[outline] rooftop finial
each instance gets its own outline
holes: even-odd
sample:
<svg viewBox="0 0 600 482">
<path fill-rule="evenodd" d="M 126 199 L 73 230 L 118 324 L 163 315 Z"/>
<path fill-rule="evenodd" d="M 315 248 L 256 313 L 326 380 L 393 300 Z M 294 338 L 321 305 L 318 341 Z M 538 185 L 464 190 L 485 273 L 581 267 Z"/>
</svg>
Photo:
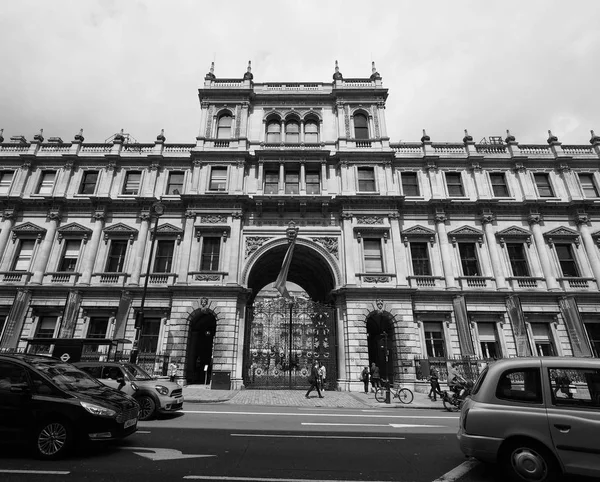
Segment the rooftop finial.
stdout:
<svg viewBox="0 0 600 482">
<path fill-rule="evenodd" d="M 548 134 L 549 136 L 547 140 L 548 144 L 550 144 L 558 142 L 558 137 L 552 134 L 551 130 L 548 130 Z"/>
<path fill-rule="evenodd" d="M 466 129 L 464 129 L 464 133 L 465 135 L 463 139 L 464 144 L 465 143 L 474 141 L 473 140 L 473 137 L 469 135 L 468 130 Z"/>
<path fill-rule="evenodd" d="M 372 81 L 381 79 L 381 75 L 377 72 L 374 61 L 372 61 L 372 73 L 370 77 L 370 78 Z"/>
<path fill-rule="evenodd" d="M 43 142 L 44 138 L 43 137 L 43 129 L 40 129 L 40 130 L 39 134 L 35 135 L 34 136 L 34 140 L 36 140 L 40 142 Z"/>
<path fill-rule="evenodd" d="M 249 59 L 247 70 L 243 77 L 243 80 L 251 80 L 253 79 L 253 75 L 251 71 L 251 62 Z"/>
<path fill-rule="evenodd" d="M 430 136 L 427 135 L 425 129 L 423 129 L 423 135 L 421 139 L 421 142 L 426 142 L 430 141 Z"/>
<path fill-rule="evenodd" d="M 4 128 L 0 129 L 0 142 L 1 144 L 4 140 L 3 133 L 4 129 L 2 129 Z"/>
<path fill-rule="evenodd" d="M 592 136 L 590 140 L 590 143 L 594 145 L 596 144 L 600 144 L 600 136 L 597 136 L 594 131 L 595 130 L 590 130 Z"/>
<path fill-rule="evenodd" d="M 84 139 L 83 134 L 83 128 L 81 128 L 79 132 L 79 133 L 74 136 L 74 139 L 80 142 L 83 142 Z"/>
<path fill-rule="evenodd" d="M 338 61 L 336 59 L 335 64 L 335 72 L 333 75 L 333 79 L 337 81 L 338 80 L 343 80 L 343 77 L 339 69 Z"/>
<path fill-rule="evenodd" d="M 205 79 L 206 80 L 215 80 L 216 78 L 215 74 L 214 73 L 214 62 L 215 61 L 211 62 L 211 66 L 209 72 L 206 74 Z"/>
<path fill-rule="evenodd" d="M 162 142 L 164 142 L 166 139 L 164 135 L 164 129 L 161 129 L 160 133 L 157 137 L 157 141 Z"/>
<path fill-rule="evenodd" d="M 506 130 L 507 136 L 505 140 L 506 143 L 515 142 L 516 140 L 514 136 L 512 135 L 511 134 L 509 130 L 508 129 Z"/>
</svg>

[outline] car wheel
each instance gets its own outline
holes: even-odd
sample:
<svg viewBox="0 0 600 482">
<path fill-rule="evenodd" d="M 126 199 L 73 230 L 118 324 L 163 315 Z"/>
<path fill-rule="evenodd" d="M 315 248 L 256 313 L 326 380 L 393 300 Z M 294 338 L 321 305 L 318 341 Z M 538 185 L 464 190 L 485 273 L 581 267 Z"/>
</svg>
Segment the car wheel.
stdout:
<svg viewBox="0 0 600 482">
<path fill-rule="evenodd" d="M 35 432 L 34 443 L 33 449 L 38 458 L 50 460 L 57 459 L 64 456 L 70 448 L 72 442 L 73 434 L 71 426 L 67 423 L 61 420 L 51 420 L 43 423 L 38 426 Z"/>
<path fill-rule="evenodd" d="M 555 458 L 550 451 L 540 444 L 536 442 L 527 440 L 512 442 L 503 449 L 500 456 L 500 462 L 505 473 L 507 480 L 523 482 L 552 482 L 557 480 L 561 472 L 561 470 Z"/>
<path fill-rule="evenodd" d="M 142 421 L 150 419 L 155 413 L 156 409 L 156 404 L 152 397 L 146 395 L 142 395 L 136 399 L 140 407 L 139 416 L 139 420 L 143 420 Z"/>
</svg>

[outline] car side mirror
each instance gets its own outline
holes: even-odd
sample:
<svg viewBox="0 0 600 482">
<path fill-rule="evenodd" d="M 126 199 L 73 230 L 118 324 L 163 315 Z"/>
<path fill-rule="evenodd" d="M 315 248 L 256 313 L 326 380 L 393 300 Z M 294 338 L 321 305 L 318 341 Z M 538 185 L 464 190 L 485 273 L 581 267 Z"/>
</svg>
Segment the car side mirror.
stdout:
<svg viewBox="0 0 600 482">
<path fill-rule="evenodd" d="M 118 384 L 118 389 L 120 390 L 125 386 L 125 382 L 124 377 L 118 377 L 116 380 Z"/>
</svg>

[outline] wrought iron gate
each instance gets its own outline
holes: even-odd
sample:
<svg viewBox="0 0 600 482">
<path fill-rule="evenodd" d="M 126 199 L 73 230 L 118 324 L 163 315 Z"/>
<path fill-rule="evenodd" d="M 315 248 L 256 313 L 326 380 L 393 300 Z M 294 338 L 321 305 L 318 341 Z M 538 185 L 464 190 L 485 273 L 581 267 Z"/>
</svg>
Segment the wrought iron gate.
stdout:
<svg viewBox="0 0 600 482">
<path fill-rule="evenodd" d="M 247 388 L 276 389 L 292 388 L 305 389 L 309 386 L 307 379 L 315 359 L 326 367 L 325 389 L 335 389 L 337 379 L 335 313 L 333 307 L 308 300 L 298 300 L 290 301 L 283 298 L 256 301 L 247 311 L 247 324 L 244 363 L 244 383 Z"/>
</svg>

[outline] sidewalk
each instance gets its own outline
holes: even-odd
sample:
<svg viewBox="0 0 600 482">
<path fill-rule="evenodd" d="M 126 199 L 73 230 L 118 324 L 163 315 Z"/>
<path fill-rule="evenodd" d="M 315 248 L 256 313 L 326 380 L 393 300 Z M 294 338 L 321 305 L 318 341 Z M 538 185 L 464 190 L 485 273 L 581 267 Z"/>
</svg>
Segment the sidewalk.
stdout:
<svg viewBox="0 0 600 482">
<path fill-rule="evenodd" d="M 412 408 L 445 410 L 440 398 L 435 402 L 429 399 L 426 394 L 415 392 L 413 402 L 409 404 L 404 404 L 393 398 L 390 404 L 381 403 L 376 400 L 373 393 L 365 394 L 361 392 L 327 391 L 323 392 L 324 398 L 319 399 L 315 390 L 310 394 L 310 398 L 305 398 L 306 390 L 255 390 L 251 389 L 233 390 L 211 390 L 202 385 L 188 385 L 182 388 L 185 402 L 200 403 L 222 403 L 240 405 L 280 406 L 314 407 L 376 409 L 395 408 Z"/>
</svg>

